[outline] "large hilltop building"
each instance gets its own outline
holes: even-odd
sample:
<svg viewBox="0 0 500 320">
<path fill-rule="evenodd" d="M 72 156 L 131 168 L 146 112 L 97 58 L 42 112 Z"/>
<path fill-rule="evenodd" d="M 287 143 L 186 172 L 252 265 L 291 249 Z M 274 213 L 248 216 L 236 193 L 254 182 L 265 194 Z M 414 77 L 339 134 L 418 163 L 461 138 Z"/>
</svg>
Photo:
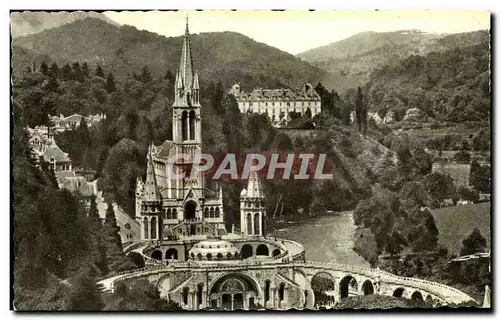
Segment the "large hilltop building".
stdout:
<svg viewBox="0 0 500 320">
<path fill-rule="evenodd" d="M 296 112 L 303 115 L 310 111 L 311 117 L 313 117 L 321 112 L 321 98 L 310 83 L 305 83 L 303 87 L 299 90 L 295 91 L 288 89 L 255 89 L 249 93 L 245 92 L 240 88 L 240 84 L 234 84 L 229 92 L 234 95 L 238 103 L 239 108 L 241 113 L 251 112 L 265 114 L 268 116 L 274 126 L 280 126 L 290 120 L 289 112 Z"/>
</svg>

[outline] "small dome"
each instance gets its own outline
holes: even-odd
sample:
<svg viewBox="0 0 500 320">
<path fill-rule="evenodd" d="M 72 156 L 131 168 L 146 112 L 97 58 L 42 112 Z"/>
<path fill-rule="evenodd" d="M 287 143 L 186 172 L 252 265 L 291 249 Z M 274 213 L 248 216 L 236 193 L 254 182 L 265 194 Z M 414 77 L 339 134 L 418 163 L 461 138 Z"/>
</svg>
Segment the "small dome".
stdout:
<svg viewBox="0 0 500 320">
<path fill-rule="evenodd" d="M 189 252 L 189 260 L 206 261 L 211 261 L 232 260 L 239 259 L 239 250 L 231 242 L 223 240 L 207 240 L 196 243 Z"/>
<path fill-rule="evenodd" d="M 244 187 L 240 194 L 240 197 L 245 197 L 247 193 L 247 191 Z"/>
</svg>

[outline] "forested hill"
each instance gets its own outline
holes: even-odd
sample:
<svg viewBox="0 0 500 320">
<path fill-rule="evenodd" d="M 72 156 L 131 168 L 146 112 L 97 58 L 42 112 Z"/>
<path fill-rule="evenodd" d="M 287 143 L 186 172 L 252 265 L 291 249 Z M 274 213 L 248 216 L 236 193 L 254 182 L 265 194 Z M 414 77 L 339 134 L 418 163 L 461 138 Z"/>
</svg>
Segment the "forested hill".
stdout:
<svg viewBox="0 0 500 320">
<path fill-rule="evenodd" d="M 413 55 L 392 66 L 387 66 L 373 73 L 365 87 L 369 108 L 373 110 L 381 110 L 419 108 L 429 117 L 439 120 L 454 122 L 469 121 L 489 121 L 490 97 L 490 38 L 487 32 L 475 33 L 477 44 L 470 46 L 458 47 L 442 52 L 434 52 L 425 56 Z M 465 35 L 453 35 L 454 39 L 446 37 L 442 41 L 461 42 L 456 37 L 471 38 Z"/>
<path fill-rule="evenodd" d="M 371 73 L 387 65 L 393 66 L 411 55 L 419 55 L 424 56 L 432 52 L 441 52 L 455 48 L 461 48 L 482 43 L 489 35 L 487 31 L 480 31 L 447 35 L 443 34 L 433 34 L 422 32 L 418 30 L 403 30 L 391 32 L 363 32 L 348 38 L 323 47 L 316 48 L 297 55 L 302 59 L 326 71 L 332 73 L 336 90 L 341 92 L 365 84 L 369 79 Z"/>
<path fill-rule="evenodd" d="M 139 73 L 143 66 L 147 66 L 154 77 L 163 77 L 168 69 L 174 72 L 178 66 L 183 37 L 166 37 L 146 31 L 142 31 L 130 26 L 119 27 L 97 19 L 87 18 L 33 35 L 13 39 L 13 45 L 28 49 L 38 55 L 47 55 L 59 64 L 76 61 L 87 62 L 92 66 L 98 65 L 114 73 L 117 78 L 125 78 L 127 74 Z M 200 81 L 219 80 L 227 87 L 239 81 L 244 88 L 252 88 L 256 86 L 265 86 L 274 87 L 285 86 L 294 88 L 305 82 L 317 83 L 328 78 L 329 73 L 312 66 L 287 53 L 234 32 L 224 32 L 220 33 L 205 33 L 191 35 L 191 44 L 196 63 L 196 67 L 200 73 Z M 26 69 L 26 65 L 13 65 L 15 70 L 22 71 Z M 24 61 L 16 56 L 20 51 L 14 51 L 14 61 Z"/>
</svg>

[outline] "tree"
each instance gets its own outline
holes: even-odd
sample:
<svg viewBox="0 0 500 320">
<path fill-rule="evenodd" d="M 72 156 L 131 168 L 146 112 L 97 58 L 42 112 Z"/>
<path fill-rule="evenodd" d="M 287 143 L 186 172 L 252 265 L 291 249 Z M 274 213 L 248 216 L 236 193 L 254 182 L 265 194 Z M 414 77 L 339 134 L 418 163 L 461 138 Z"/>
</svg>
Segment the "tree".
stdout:
<svg viewBox="0 0 500 320">
<path fill-rule="evenodd" d="M 90 71 L 89 66 L 87 62 L 84 62 L 82 65 L 81 72 L 84 79 L 85 77 L 85 79 L 89 77 L 90 73 Z"/>
<path fill-rule="evenodd" d="M 182 309 L 178 304 L 170 300 L 165 300 L 160 298 L 160 294 L 157 288 L 147 280 L 139 280 L 129 287 L 124 283 L 120 283 L 117 285 L 117 289 L 110 299 L 114 300 L 108 305 L 107 305 L 105 310 L 128 311 L 181 311 Z"/>
<path fill-rule="evenodd" d="M 143 66 L 142 71 L 141 69 L 140 81 L 145 82 L 143 83 L 147 83 L 151 81 L 152 81 L 152 77 L 150 72 L 147 66 Z"/>
<path fill-rule="evenodd" d="M 105 248 L 103 242 L 103 225 L 98 210 L 95 195 L 91 199 L 90 207 L 88 212 L 89 228 L 92 235 L 92 252 L 90 258 L 103 274 L 108 272 L 106 261 L 106 255 Z"/>
<path fill-rule="evenodd" d="M 110 72 L 107 77 L 106 82 L 106 90 L 108 94 L 112 93 L 112 92 L 116 91 L 116 87 L 113 74 Z"/>
<path fill-rule="evenodd" d="M 461 150 L 456 153 L 453 158 L 458 163 L 470 163 L 471 159 L 470 153 L 464 150 Z"/>
<path fill-rule="evenodd" d="M 99 77 L 104 78 L 105 76 L 104 72 L 100 65 L 99 65 L 96 67 L 95 74 L 98 78 Z"/>
<path fill-rule="evenodd" d="M 485 165 L 484 167 L 480 165 L 477 160 L 473 160 L 471 164 L 469 176 L 469 185 L 473 186 L 476 190 L 482 193 L 490 193 L 490 184 L 491 178 L 490 167 Z"/>
<path fill-rule="evenodd" d="M 63 66 L 61 71 L 62 75 L 62 79 L 68 81 L 68 80 L 72 80 L 73 76 L 73 72 L 71 67 L 68 63 Z"/>
<path fill-rule="evenodd" d="M 307 119 L 311 119 L 312 118 L 312 114 L 310 108 L 307 108 L 307 109 L 304 115 Z"/>
<path fill-rule="evenodd" d="M 51 65 L 49 72 L 50 76 L 56 78 L 59 76 L 59 72 L 60 72 L 59 68 L 56 62 L 53 62 Z"/>
<path fill-rule="evenodd" d="M 436 172 L 428 174 L 429 175 L 425 176 L 424 183 L 430 197 L 434 199 L 440 204 L 446 199 L 451 198 L 455 192 L 455 188 L 453 183 L 453 179 L 449 175 Z"/>
<path fill-rule="evenodd" d="M 124 270 L 131 269 L 135 268 L 135 264 L 128 257 L 123 254 L 123 250 L 121 240 L 119 233 L 119 227 L 117 226 L 116 219 L 112 203 L 108 201 L 104 225 L 104 235 L 105 233 L 104 241 L 106 256 L 106 263 L 110 271 L 118 272 Z"/>
<path fill-rule="evenodd" d="M 487 247 L 487 243 L 485 238 L 482 235 L 480 231 L 476 228 L 475 228 L 468 237 L 463 240 L 462 243 L 462 248 L 460 252 L 461 256 L 474 254 L 480 252 L 484 252 Z"/>
<path fill-rule="evenodd" d="M 39 69 L 42 74 L 46 76 L 50 75 L 49 74 L 49 69 L 45 61 L 44 60 L 40 66 L 40 69 Z"/>
<path fill-rule="evenodd" d="M 428 174 L 432 172 L 433 159 L 432 158 L 423 148 L 419 147 L 418 147 L 414 149 L 412 153 L 413 159 L 415 163 L 416 170 L 418 174 L 424 175 Z"/>
<path fill-rule="evenodd" d="M 75 279 L 69 299 L 70 304 L 69 309 L 77 311 L 97 311 L 102 310 L 103 306 L 104 306 L 99 293 L 93 273 L 90 267 L 84 266 Z"/>
<path fill-rule="evenodd" d="M 72 66 L 73 74 L 73 79 L 80 82 L 83 80 L 82 71 L 79 62 L 74 62 Z"/>
<path fill-rule="evenodd" d="M 173 74 L 170 69 L 168 70 L 167 71 L 164 77 L 164 78 L 167 82 L 168 84 L 173 85 L 174 85 L 175 80 L 175 76 Z"/>
<path fill-rule="evenodd" d="M 51 75 L 47 84 L 45 88 L 46 89 L 51 92 L 57 92 L 58 88 L 59 88 L 59 84 L 56 77 Z"/>
<path fill-rule="evenodd" d="M 358 130 L 364 135 L 366 135 L 367 119 L 367 112 L 366 107 L 363 102 L 363 96 L 362 92 L 361 87 L 358 87 L 357 90 L 355 101 L 356 123 L 357 121 Z"/>
<path fill-rule="evenodd" d="M 462 186 L 461 188 L 460 186 L 459 192 L 461 199 L 475 203 L 476 202 L 479 200 L 479 194 L 476 190 L 468 188 L 464 186 Z"/>
</svg>

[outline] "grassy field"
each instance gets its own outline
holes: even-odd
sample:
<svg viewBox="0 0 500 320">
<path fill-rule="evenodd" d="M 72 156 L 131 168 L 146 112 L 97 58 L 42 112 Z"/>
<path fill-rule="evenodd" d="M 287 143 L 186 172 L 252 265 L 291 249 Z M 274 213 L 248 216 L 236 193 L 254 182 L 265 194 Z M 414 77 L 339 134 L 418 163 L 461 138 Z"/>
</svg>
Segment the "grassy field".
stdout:
<svg viewBox="0 0 500 320">
<path fill-rule="evenodd" d="M 446 164 L 434 163 L 432 169 L 433 172 L 437 172 L 450 175 L 454 182 L 456 186 L 468 186 L 469 182 L 470 164 L 455 164 L 457 163 Z"/>
<path fill-rule="evenodd" d="M 478 228 L 483 236 L 485 237 L 489 247 L 491 239 L 490 232 L 491 221 L 490 202 L 475 204 L 468 205 L 442 208 L 433 210 L 433 212 L 439 232 L 439 239 L 440 243 L 446 246 L 450 253 L 459 253 L 462 246 L 462 240 L 470 234 L 474 228 Z"/>
</svg>

